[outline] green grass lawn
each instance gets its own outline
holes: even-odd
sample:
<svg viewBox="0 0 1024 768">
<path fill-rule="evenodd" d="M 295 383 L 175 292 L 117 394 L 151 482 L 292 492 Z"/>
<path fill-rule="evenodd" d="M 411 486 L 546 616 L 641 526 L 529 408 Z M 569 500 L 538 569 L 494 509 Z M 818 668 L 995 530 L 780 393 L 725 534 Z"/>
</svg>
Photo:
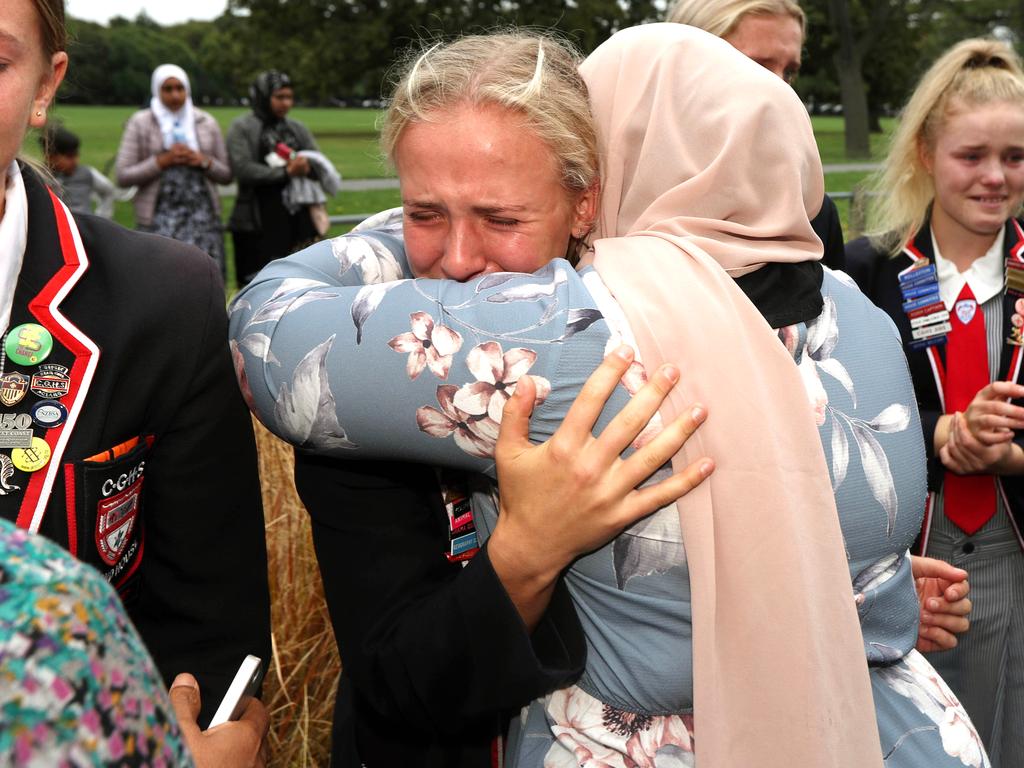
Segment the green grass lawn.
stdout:
<svg viewBox="0 0 1024 768">
<path fill-rule="evenodd" d="M 372 109 L 295 108 L 290 114 L 313 131 L 320 148 L 346 178 L 380 178 L 392 175 L 381 158 L 378 148 L 376 123 L 380 113 Z M 97 168 L 113 178 L 113 166 L 124 125 L 136 108 L 120 106 L 88 106 L 60 105 L 52 115 L 81 138 L 81 161 Z M 397 190 L 372 190 L 340 193 L 328 205 L 330 214 L 350 214 L 371 213 L 400 204 Z M 225 135 L 232 119 L 248 111 L 241 107 L 214 107 L 207 110 L 216 118 Z M 115 220 L 127 227 L 135 226 L 131 203 L 118 203 L 115 210 Z M 31 132 L 22 149 L 29 156 L 40 158 L 37 133 Z M 229 268 L 229 287 L 233 287 L 233 251 L 230 237 L 226 237 L 226 248 Z M 225 221 L 233 205 L 233 197 L 221 200 Z M 332 236 L 347 231 L 347 227 L 337 227 L 330 232 Z"/>
<path fill-rule="evenodd" d="M 306 125 L 313 132 L 322 151 L 327 155 L 346 178 L 374 178 L 392 175 L 381 160 L 377 145 L 376 121 L 380 111 L 369 109 L 314 109 L 296 108 L 289 114 Z M 80 137 L 82 142 L 81 155 L 82 161 L 113 175 L 113 165 L 124 124 L 136 110 L 132 107 L 60 105 L 53 113 L 54 118 L 62 120 L 65 126 Z M 216 118 L 225 134 L 232 120 L 248 110 L 241 107 L 214 107 L 207 110 Z M 36 135 L 32 133 L 26 140 L 25 151 L 35 156 L 39 155 Z"/>
<path fill-rule="evenodd" d="M 369 109 L 295 108 L 290 115 L 307 125 L 314 134 L 321 149 L 347 179 L 388 177 L 393 175 L 381 158 L 377 143 L 377 122 L 381 112 Z M 81 159 L 113 177 L 113 165 L 124 124 L 136 108 L 117 106 L 102 107 L 62 105 L 53 113 L 68 129 L 78 134 L 82 140 Z M 370 213 L 398 205 L 400 201 L 397 189 L 341 192 L 327 205 L 331 214 L 355 214 Z M 842 117 L 812 117 L 812 122 L 823 164 L 846 163 Z M 826 174 L 826 188 L 830 193 L 851 191 L 866 177 L 867 172 L 844 172 Z M 876 162 L 884 156 L 888 134 L 895 122 L 890 119 L 881 121 L 886 134 L 871 136 L 872 160 Z M 233 119 L 247 111 L 241 107 L 214 107 L 209 109 L 225 132 Z M 116 220 L 126 226 L 134 226 L 134 217 L 129 203 L 118 203 L 115 214 Z M 849 204 L 844 200 L 836 200 L 845 230 L 850 235 L 856 235 L 849 227 Z M 27 138 L 23 150 L 31 156 L 40 156 L 35 132 Z M 229 288 L 233 283 L 233 256 L 230 237 L 226 237 L 226 247 L 229 264 Z M 233 204 L 233 198 L 222 198 L 225 219 Z M 335 227 L 330 235 L 342 234 L 348 227 Z"/>
<path fill-rule="evenodd" d="M 843 120 L 842 116 L 814 116 L 811 121 L 823 164 L 829 164 L 853 162 L 879 162 L 886 154 L 888 137 L 895 123 L 893 118 L 883 118 L 881 122 L 883 134 L 871 134 L 870 141 L 872 158 L 868 161 L 860 160 L 849 160 L 845 154 L 845 136 Z"/>
<path fill-rule="evenodd" d="M 297 108 L 290 114 L 308 126 L 315 136 L 321 148 L 346 178 L 377 178 L 393 175 L 381 159 L 377 145 L 376 123 L 380 114 L 378 110 L 359 109 Z M 124 123 L 135 110 L 131 107 L 101 107 L 62 105 L 53 114 L 82 139 L 82 161 L 111 173 Z M 818 117 L 811 118 L 822 159 L 825 164 L 846 162 L 843 145 L 843 123 L 841 117 Z M 247 110 L 241 107 L 214 107 L 209 109 L 225 132 L 233 119 Z M 871 138 L 873 159 L 878 161 L 884 154 L 887 135 L 893 124 L 892 119 L 882 120 L 886 135 L 874 134 Z M 26 142 L 26 152 L 39 156 L 34 133 Z"/>
</svg>

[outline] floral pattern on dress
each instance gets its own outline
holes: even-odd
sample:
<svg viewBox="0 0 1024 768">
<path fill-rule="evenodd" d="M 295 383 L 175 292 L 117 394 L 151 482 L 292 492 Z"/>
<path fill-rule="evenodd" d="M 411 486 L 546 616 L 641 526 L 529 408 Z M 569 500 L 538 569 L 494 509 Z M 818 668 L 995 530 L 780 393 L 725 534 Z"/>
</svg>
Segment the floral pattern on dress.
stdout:
<svg viewBox="0 0 1024 768">
<path fill-rule="evenodd" d="M 455 395 L 454 400 L 457 407 L 474 416 L 486 415 L 495 422 L 500 424 L 504 406 L 514 393 L 519 379 L 527 373 L 536 360 L 536 351 L 524 348 L 515 348 L 503 353 L 501 345 L 491 341 L 476 345 L 467 356 L 467 366 L 476 379 L 474 383 L 463 385 Z M 536 391 L 536 404 L 542 403 L 550 392 L 550 383 L 545 377 L 532 376 Z"/>
<path fill-rule="evenodd" d="M 458 332 L 440 324 L 435 324 L 433 318 L 427 312 L 413 312 L 410 316 L 412 330 L 394 337 L 387 344 L 398 353 L 408 353 L 407 364 L 407 375 L 414 381 L 427 366 L 435 376 L 441 379 L 447 378 L 452 362 L 453 356 L 462 347 L 462 337 Z"/>
<path fill-rule="evenodd" d="M 903 553 L 891 553 L 881 558 L 859 573 L 853 580 L 853 587 L 855 598 L 855 602 L 858 606 L 864 604 L 866 600 L 866 594 L 877 588 L 895 575 L 900 569 L 909 552 Z"/>
<path fill-rule="evenodd" d="M 343 449 L 353 449 L 357 447 L 348 437 L 344 429 L 338 422 L 336 403 L 329 385 L 326 367 L 326 359 L 336 336 L 332 336 L 305 355 L 293 372 L 290 385 L 286 382 L 279 388 L 275 410 L 276 422 L 296 445 L 304 446 L 312 441 L 326 450 Z"/>
<path fill-rule="evenodd" d="M 554 692 L 545 700 L 545 707 L 556 742 L 550 747 L 544 760 L 544 768 L 680 768 L 694 768 L 693 715 L 654 716 L 622 710 L 595 698 L 575 686 Z"/>
<path fill-rule="evenodd" d="M 404 215 L 402 207 L 394 207 L 369 216 L 350 230 L 350 233 L 357 233 L 373 231 L 400 235 L 402 231 Z M 335 240 L 347 239 L 342 236 Z"/>
<path fill-rule="evenodd" d="M 899 663 L 876 671 L 891 689 L 913 702 L 916 707 L 933 722 L 935 726 L 925 726 L 916 730 L 938 730 L 943 749 L 948 755 L 958 758 L 966 768 L 989 768 L 990 764 L 983 745 L 966 712 L 956 697 L 931 665 L 916 651 L 911 651 Z M 903 736 L 893 747 L 890 754 L 902 748 L 913 732 Z"/>
<path fill-rule="evenodd" d="M 162 171 L 160 178 L 158 196 L 151 223 L 147 231 L 194 245 L 209 255 L 219 266 L 224 263 L 222 224 L 214 203 L 203 170 L 185 166 L 172 166 Z"/>
<path fill-rule="evenodd" d="M 412 279 L 412 283 L 422 297 L 436 302 L 439 317 L 444 317 L 447 327 L 460 326 L 462 335 L 473 334 L 505 340 L 550 344 L 562 342 L 583 331 L 603 317 L 598 310 L 590 308 L 561 308 L 557 296 L 558 290 L 567 283 L 566 263 L 562 262 L 550 262 L 532 275 L 527 276 L 520 273 L 500 272 L 489 274 L 477 281 L 473 296 L 457 304 L 447 304 L 440 301 L 423 287 L 423 283 L 436 282 L 423 278 Z M 515 304 L 522 302 L 541 305 L 545 308 L 538 320 L 524 327 L 498 333 L 474 326 L 470 318 L 477 313 L 481 304 Z M 361 341 L 363 328 L 381 304 L 386 294 L 407 280 L 397 280 L 375 284 L 367 284 L 360 289 L 352 303 L 351 314 L 357 330 L 357 344 Z M 564 326 L 563 334 L 556 339 L 546 339 L 530 335 L 532 331 L 549 325 L 554 322 Z"/>
<path fill-rule="evenodd" d="M 455 385 L 440 385 L 436 394 L 440 410 L 429 405 L 420 407 L 416 412 L 416 421 L 421 431 L 433 437 L 442 438 L 454 436 L 455 444 L 466 453 L 479 458 L 488 458 L 493 457 L 498 435 L 498 424 L 485 415 L 475 417 L 468 413 L 460 410 L 453 402 L 458 389 Z"/>
<path fill-rule="evenodd" d="M 897 519 L 898 503 L 893 476 L 888 458 L 874 433 L 892 433 L 906 430 L 910 422 L 910 409 L 903 403 L 892 403 L 871 420 L 856 418 L 831 405 L 820 377 L 822 372 L 837 380 L 851 397 L 853 406 L 857 405 L 856 391 L 851 377 L 843 364 L 832 355 L 839 340 L 839 319 L 835 300 L 825 296 L 821 314 L 807 325 L 807 337 L 798 358 L 799 369 L 810 399 L 816 425 L 821 428 L 830 414 L 835 421 L 831 437 L 832 459 L 831 469 L 833 488 L 838 490 L 847 476 L 850 453 L 849 444 L 851 436 L 857 448 L 870 491 L 886 514 L 886 534 L 891 535 Z M 779 334 L 788 349 L 793 343 L 794 331 Z"/>
<path fill-rule="evenodd" d="M 340 275 L 353 268 L 357 268 L 361 274 L 362 282 L 367 285 L 397 281 L 403 277 L 402 267 L 392 253 L 377 240 L 373 238 L 350 238 L 341 237 L 330 240 L 332 253 L 338 264 Z"/>
<path fill-rule="evenodd" d="M 490 414 L 511 369 L 505 354 L 524 348 L 537 356 L 528 369 L 546 377 L 557 394 L 531 422 L 532 439 L 549 438 L 577 388 L 610 348 L 631 338 L 622 311 L 592 268 L 577 274 L 559 259 L 533 274 L 494 273 L 465 283 L 419 279 L 360 286 L 363 270 L 350 268 L 338 279 L 339 261 L 329 244 L 323 243 L 269 266 L 235 303 L 231 327 L 261 416 L 281 435 L 309 433 L 303 447 L 323 451 L 321 437 L 331 431 L 312 426 L 325 389 L 315 375 L 296 381 L 296 367 L 322 344 L 333 345 L 328 367 L 341 421 L 361 452 L 490 473 L 498 423 Z M 899 665 L 914 641 L 919 610 L 905 554 L 919 523 L 925 491 L 924 448 L 909 376 L 878 377 L 878 369 L 902 370 L 904 355 L 890 322 L 857 291 L 827 269 L 821 287 L 826 306 L 817 322 L 779 329 L 779 338 L 798 366 L 809 394 L 809 412 L 818 423 L 851 565 L 851 599 L 857 599 L 875 699 L 882 747 L 894 768 L 953 768 L 977 741 L 968 722 L 943 706 L 946 750 L 937 722 L 878 676 Z M 613 543 L 578 560 L 566 575 L 573 595 L 596 637 L 611 645 L 611 654 L 590 654 L 581 686 L 604 702 L 631 703 L 626 712 L 600 702 L 592 712 L 577 689 L 558 717 L 546 715 L 544 700 L 531 705 L 506 759 L 510 765 L 536 767 L 550 747 L 549 766 L 578 766 L 573 749 L 589 764 L 687 766 L 693 755 L 682 745 L 661 742 L 675 725 L 654 731 L 655 712 L 676 711 L 693 744 L 692 724 L 687 725 L 692 679 L 687 641 L 689 587 L 677 509 L 665 508 L 624 532 Z M 408 352 L 393 349 L 389 341 L 411 331 L 410 314 L 418 310 L 463 339 L 441 383 L 428 362 L 414 381 L 408 374 Z M 265 326 L 246 323 L 270 303 L 281 307 L 307 293 L 331 294 L 336 301 L 308 300 L 294 315 L 289 307 Z M 666 629 L 680 630 L 679 643 L 646 644 L 628 604 L 635 598 L 647 608 L 645 628 L 665 639 Z M 280 425 L 277 410 L 282 388 L 293 401 L 304 387 L 301 425 Z M 642 364 L 629 369 L 608 413 L 615 413 L 645 382 Z M 404 264 L 397 224 L 390 219 L 386 229 L 358 236 L 380 240 Z M 490 372 L 484 379 L 469 367 L 469 351 L 491 341 L 497 346 L 486 356 Z M 479 491 L 481 530 L 492 530 L 498 516 L 496 497 Z M 270 335 L 280 366 L 260 355 L 260 340 L 240 343 L 254 332 Z M 281 290 L 305 279 L 310 287 L 289 294 Z M 894 484 L 900 507 L 886 502 Z M 865 433 L 886 451 L 877 456 Z M 553 733 L 554 722 L 573 732 Z M 461 388 L 482 385 L 456 399 Z M 558 737 L 566 747 L 551 747 Z"/>
<path fill-rule="evenodd" d="M 505 404 L 514 393 L 519 379 L 527 373 L 536 359 L 536 352 L 523 348 L 514 348 L 503 354 L 501 344 L 491 341 L 476 346 L 467 353 L 466 364 L 477 381 L 459 387 L 444 385 L 438 387 L 436 395 L 440 410 L 428 405 L 420 407 L 415 414 L 420 430 L 433 437 L 446 438 L 453 435 L 457 445 L 472 456 L 488 458 L 493 456 Z M 535 406 L 543 403 L 550 391 L 550 383 L 544 377 L 532 376 L 535 386 Z"/>
<path fill-rule="evenodd" d="M 0 753 L 6 766 L 149 766 L 167 768 L 192 765 L 160 676 L 113 590 L 91 568 L 76 561 L 47 540 L 25 533 L 5 521 L 0 522 Z"/>
</svg>

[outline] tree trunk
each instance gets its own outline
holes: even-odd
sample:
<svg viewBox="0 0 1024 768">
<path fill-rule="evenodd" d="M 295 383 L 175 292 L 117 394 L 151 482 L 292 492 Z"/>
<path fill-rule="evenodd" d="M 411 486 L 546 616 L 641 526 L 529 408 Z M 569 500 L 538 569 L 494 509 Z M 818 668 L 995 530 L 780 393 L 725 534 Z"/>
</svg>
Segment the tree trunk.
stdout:
<svg viewBox="0 0 1024 768">
<path fill-rule="evenodd" d="M 881 116 L 879 110 L 869 109 L 869 131 L 873 134 L 881 134 L 884 132 L 881 124 Z"/>
<path fill-rule="evenodd" d="M 846 0 L 829 0 L 829 11 L 833 29 L 839 41 L 839 49 L 834 58 L 839 82 L 844 115 L 846 157 L 850 159 L 870 158 L 868 110 L 866 94 L 862 71 L 863 56 L 856 46 Z"/>
</svg>

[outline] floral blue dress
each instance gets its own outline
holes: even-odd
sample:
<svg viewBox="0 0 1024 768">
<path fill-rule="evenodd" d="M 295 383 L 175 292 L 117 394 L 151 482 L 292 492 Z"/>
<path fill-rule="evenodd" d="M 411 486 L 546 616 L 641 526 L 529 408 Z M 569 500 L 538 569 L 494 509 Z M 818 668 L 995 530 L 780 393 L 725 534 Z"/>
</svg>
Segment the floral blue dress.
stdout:
<svg viewBox="0 0 1024 768">
<path fill-rule="evenodd" d="M 541 401 L 531 421 L 531 440 L 542 441 L 553 434 L 583 383 L 610 348 L 633 340 L 627 321 L 596 273 L 557 259 L 534 274 L 495 273 L 466 283 L 409 278 L 398 217 L 381 214 L 353 234 L 322 243 L 268 266 L 234 301 L 231 316 L 232 347 L 240 382 L 249 405 L 270 429 L 300 448 L 343 457 L 402 459 L 474 471 L 473 500 L 483 538 L 493 529 L 497 514 L 493 453 L 503 406 L 523 373 L 535 377 Z M 895 328 L 844 275 L 826 270 L 823 286 L 824 310 L 814 322 L 779 329 L 779 336 L 799 366 L 828 459 L 850 565 L 851 597 L 858 606 L 886 765 L 945 768 L 989 765 L 980 742 L 962 707 L 926 661 L 914 650 L 919 610 L 907 550 L 919 529 L 925 496 L 924 446 L 912 388 Z M 694 766 L 690 592 L 685 550 L 674 504 L 648 517 L 599 550 L 578 560 L 565 576 L 589 643 L 586 670 L 577 684 L 531 704 L 514 723 L 505 762 L 512 767 Z M 641 360 L 623 378 L 597 425 L 602 428 L 646 379 Z M 649 440 L 661 428 L 657 416 L 633 445 Z M 761 599 L 796 599 L 780 586 Z"/>
<path fill-rule="evenodd" d="M 152 659 L 124 611 L 117 595 L 98 573 L 43 537 L 31 535 L 0 519 L 0 764 L 14 766 L 65 767 L 104 766 L 172 768 L 194 764 L 181 736 L 168 696 Z"/>
</svg>

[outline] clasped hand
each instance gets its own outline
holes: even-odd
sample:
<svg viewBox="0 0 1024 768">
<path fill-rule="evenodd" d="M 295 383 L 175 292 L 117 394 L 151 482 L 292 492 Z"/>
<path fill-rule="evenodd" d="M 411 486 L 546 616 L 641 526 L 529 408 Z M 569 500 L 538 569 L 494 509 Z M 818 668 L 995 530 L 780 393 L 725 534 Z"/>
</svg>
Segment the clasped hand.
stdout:
<svg viewBox="0 0 1024 768">
<path fill-rule="evenodd" d="M 973 607 L 968 595 L 970 589 L 967 579 L 967 572 L 946 562 L 932 558 L 912 556 L 911 560 L 912 572 L 921 609 L 918 640 L 915 646 L 920 653 L 952 649 L 958 643 L 956 635 L 968 630 L 970 625 L 967 616 Z"/>
<path fill-rule="evenodd" d="M 964 412 L 950 414 L 946 439 L 938 453 L 941 463 L 949 470 L 958 474 L 1014 474 L 1024 455 L 1013 441 L 1014 430 L 1024 429 L 1024 408 L 1012 404 L 1007 400 L 1024 398 L 1024 386 L 999 380 L 981 389 Z"/>
<path fill-rule="evenodd" d="M 300 155 L 296 155 L 288 161 L 285 169 L 287 174 L 292 177 L 299 176 L 307 176 L 310 172 L 310 167 L 309 160 L 305 157 Z"/>
<path fill-rule="evenodd" d="M 202 166 L 206 161 L 206 157 L 199 152 L 182 143 L 175 143 L 169 148 L 157 156 L 157 163 L 162 168 L 178 165 L 185 165 L 195 167 Z"/>
</svg>

